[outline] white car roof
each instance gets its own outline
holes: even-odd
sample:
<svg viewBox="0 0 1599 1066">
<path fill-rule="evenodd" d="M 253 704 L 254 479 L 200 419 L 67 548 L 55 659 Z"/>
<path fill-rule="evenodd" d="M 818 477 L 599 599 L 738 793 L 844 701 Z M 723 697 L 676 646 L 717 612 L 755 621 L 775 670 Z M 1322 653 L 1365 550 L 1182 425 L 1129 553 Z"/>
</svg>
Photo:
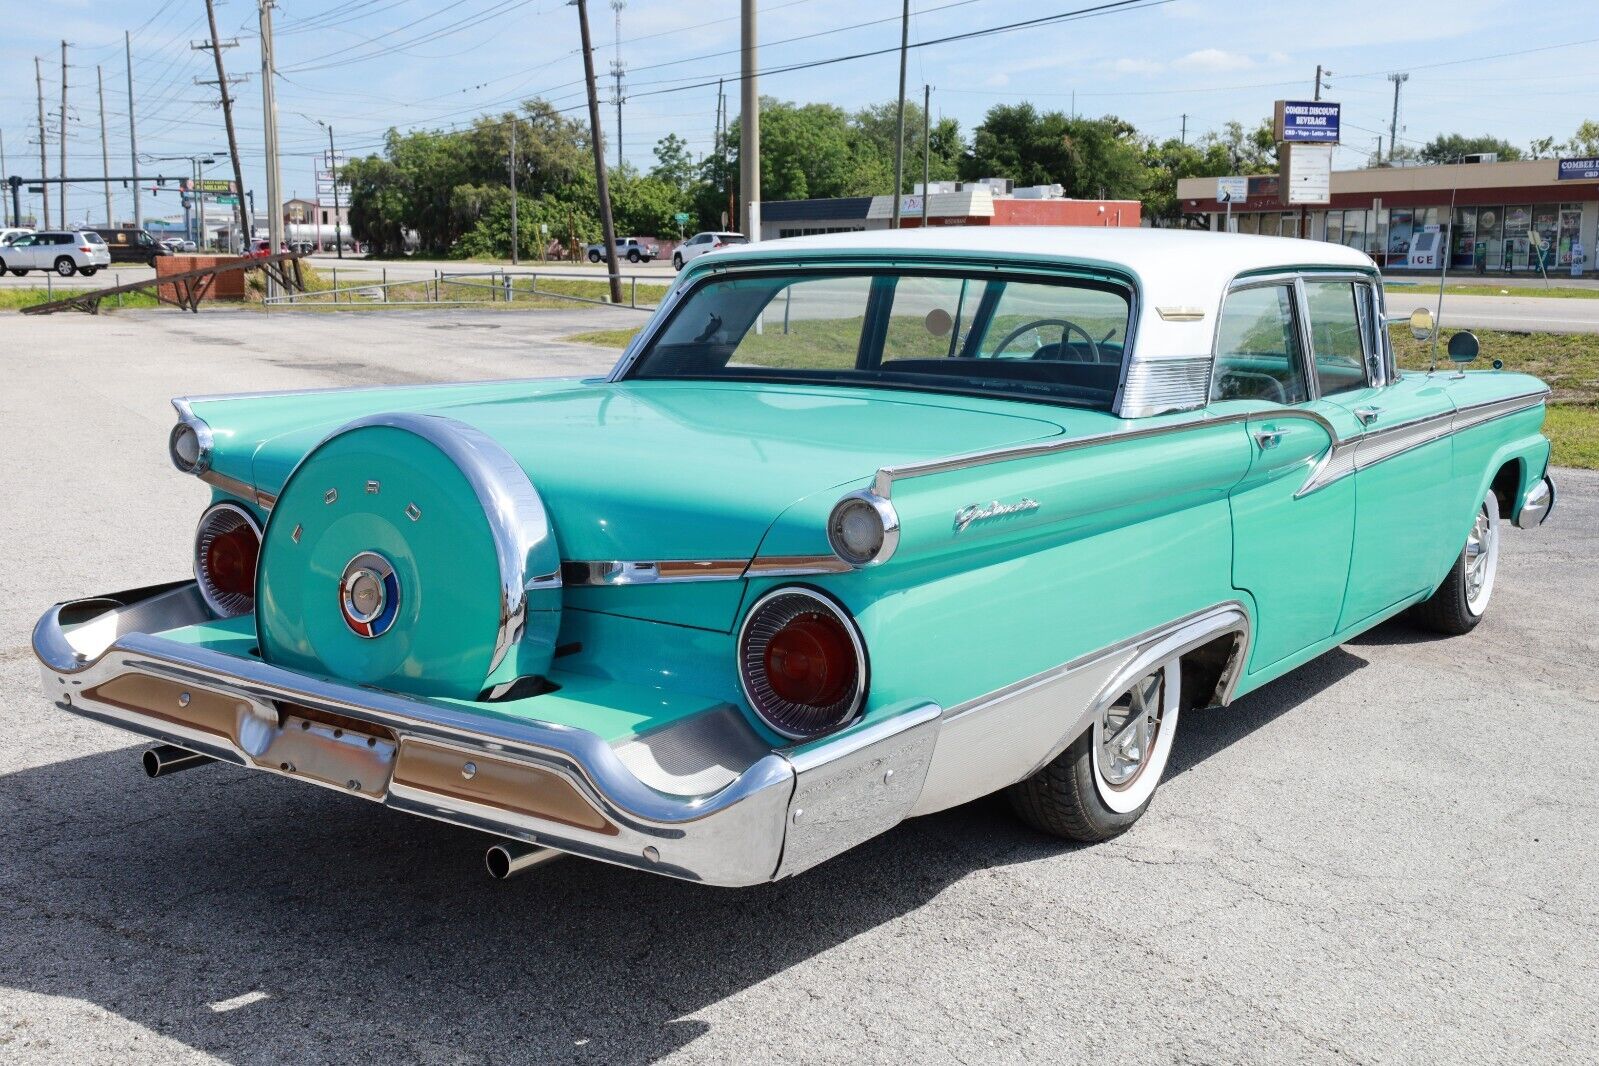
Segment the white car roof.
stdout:
<svg viewBox="0 0 1599 1066">
<path fill-rule="evenodd" d="M 1136 341 L 1137 359 L 1190 357 L 1210 351 L 1216 314 L 1230 282 L 1242 274 L 1309 268 L 1377 271 L 1371 257 L 1354 249 L 1321 241 L 1174 229 L 1063 226 L 1043 227 L 969 226 L 860 231 L 773 240 L 718 250 L 696 260 L 696 269 L 805 254 L 806 258 L 834 253 L 965 257 L 1040 260 L 1112 270 L 1134 277 L 1142 304 Z"/>
</svg>

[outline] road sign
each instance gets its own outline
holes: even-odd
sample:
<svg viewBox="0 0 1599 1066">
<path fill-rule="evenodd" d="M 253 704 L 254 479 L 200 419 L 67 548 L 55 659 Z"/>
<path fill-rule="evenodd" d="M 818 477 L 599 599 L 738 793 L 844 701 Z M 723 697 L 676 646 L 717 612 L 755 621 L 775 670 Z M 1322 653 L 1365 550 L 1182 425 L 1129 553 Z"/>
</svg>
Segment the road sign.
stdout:
<svg viewBox="0 0 1599 1066">
<path fill-rule="evenodd" d="M 208 193 L 232 193 L 234 189 L 232 181 L 223 179 L 203 179 L 200 183 L 201 190 Z"/>
<path fill-rule="evenodd" d="M 673 216 L 674 220 L 680 227 L 684 226 L 689 222 L 691 217 L 688 213 L 678 212 Z"/>
<path fill-rule="evenodd" d="M 1289 205 L 1320 205 L 1330 203 L 1330 183 L 1333 146 L 1328 144 L 1289 143 L 1282 144 L 1282 203 Z"/>
<path fill-rule="evenodd" d="M 231 195 L 218 195 L 211 198 L 214 203 L 225 206 L 236 206 L 238 202 L 238 197 Z"/>
<path fill-rule="evenodd" d="M 1287 142 L 1335 144 L 1340 142 L 1340 104 L 1320 101 L 1277 101 L 1274 110 L 1274 139 L 1280 143 Z"/>
<path fill-rule="evenodd" d="M 1248 196 L 1248 177 L 1218 177 L 1216 200 L 1222 203 L 1236 203 L 1245 201 Z"/>
</svg>

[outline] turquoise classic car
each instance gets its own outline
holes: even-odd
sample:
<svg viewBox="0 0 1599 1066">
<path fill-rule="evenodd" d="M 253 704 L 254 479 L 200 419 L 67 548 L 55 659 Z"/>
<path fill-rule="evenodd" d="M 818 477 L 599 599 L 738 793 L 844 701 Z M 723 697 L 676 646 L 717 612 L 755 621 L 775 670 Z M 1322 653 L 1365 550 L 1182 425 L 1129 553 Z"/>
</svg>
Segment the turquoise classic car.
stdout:
<svg viewBox="0 0 1599 1066">
<path fill-rule="evenodd" d="M 144 760 L 152 776 L 217 761 L 264 771 L 495 835 L 489 869 L 504 877 L 562 852 L 717 885 L 750 885 L 796 874 L 901 822 L 1006 789 L 1020 818 L 1048 833 L 1091 842 L 1123 832 L 1149 808 L 1184 712 L 1229 702 L 1400 612 L 1444 634 L 1471 631 L 1493 593 L 1502 527 L 1540 525 L 1554 504 L 1541 382 L 1501 371 L 1396 370 L 1378 272 L 1364 254 L 1319 242 L 1164 231 L 977 229 L 844 234 L 739 247 L 695 259 L 608 377 L 180 398 L 170 458 L 214 491 L 195 534 L 193 579 L 54 606 L 33 634 L 47 695 L 58 707 L 156 740 Z M 1449 349 L 1462 362 L 1476 353 L 1464 334 Z"/>
</svg>

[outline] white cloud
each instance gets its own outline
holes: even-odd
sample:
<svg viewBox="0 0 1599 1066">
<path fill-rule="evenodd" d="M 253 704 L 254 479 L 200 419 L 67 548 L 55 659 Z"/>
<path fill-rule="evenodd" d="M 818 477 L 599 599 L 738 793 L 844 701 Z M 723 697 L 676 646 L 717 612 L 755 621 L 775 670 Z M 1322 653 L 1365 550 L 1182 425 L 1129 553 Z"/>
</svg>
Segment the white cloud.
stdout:
<svg viewBox="0 0 1599 1066">
<path fill-rule="evenodd" d="M 1119 74 L 1137 75 L 1159 73 L 1163 68 L 1163 64 L 1149 59 L 1121 58 L 1108 65 L 1112 71 Z"/>
<path fill-rule="evenodd" d="M 1255 61 L 1246 54 L 1226 51 L 1218 48 L 1206 48 L 1190 52 L 1173 62 L 1173 66 L 1180 69 L 1207 72 L 1223 72 L 1247 69 L 1255 65 Z"/>
<path fill-rule="evenodd" d="M 989 87 L 996 88 L 1002 88 L 1009 85 L 1010 79 L 1008 74 L 1001 72 L 996 72 L 985 79 L 984 84 Z"/>
</svg>

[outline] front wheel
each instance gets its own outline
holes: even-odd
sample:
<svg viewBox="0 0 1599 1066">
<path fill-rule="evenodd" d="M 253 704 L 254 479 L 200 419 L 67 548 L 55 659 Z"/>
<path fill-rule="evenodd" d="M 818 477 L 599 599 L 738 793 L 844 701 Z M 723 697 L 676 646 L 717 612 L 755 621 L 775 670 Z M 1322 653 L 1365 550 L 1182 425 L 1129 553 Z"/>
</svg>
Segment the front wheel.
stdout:
<svg viewBox="0 0 1599 1066">
<path fill-rule="evenodd" d="M 93 276 L 97 272 L 98 268 L 96 267 L 83 267 L 80 272 L 85 277 Z"/>
<path fill-rule="evenodd" d="M 1156 666 L 1098 713 L 1091 728 L 1036 774 L 1006 790 L 1012 807 L 1022 820 L 1038 830 L 1072 840 L 1089 843 L 1103 841 L 1126 831 L 1145 812 L 1159 783 L 1171 752 L 1181 704 L 1181 661 L 1175 657 Z"/>
<path fill-rule="evenodd" d="M 9 271 L 14 276 L 20 277 L 25 276 L 30 272 L 27 268 L 22 268 L 20 269 L 14 268 Z"/>
<path fill-rule="evenodd" d="M 601 257 L 599 253 L 592 251 L 588 253 L 588 258 L 591 263 L 597 264 L 601 261 Z"/>
<path fill-rule="evenodd" d="M 680 271 L 683 269 L 684 262 L 683 257 L 679 254 L 674 254 L 672 261 L 674 269 Z"/>
<path fill-rule="evenodd" d="M 630 263 L 637 264 L 640 260 L 640 254 L 636 251 L 629 251 L 627 254 L 627 258 Z"/>
<path fill-rule="evenodd" d="M 55 261 L 54 266 L 55 271 L 59 276 L 66 277 L 72 277 L 77 271 L 76 265 L 72 259 L 63 255 Z"/>
<path fill-rule="evenodd" d="M 1497 496 L 1491 489 L 1479 507 L 1465 545 L 1442 583 L 1429 599 L 1411 609 L 1410 617 L 1419 626 L 1447 635 L 1462 635 L 1474 629 L 1486 611 L 1494 588 L 1499 554 L 1499 530 L 1500 510 Z"/>
</svg>

